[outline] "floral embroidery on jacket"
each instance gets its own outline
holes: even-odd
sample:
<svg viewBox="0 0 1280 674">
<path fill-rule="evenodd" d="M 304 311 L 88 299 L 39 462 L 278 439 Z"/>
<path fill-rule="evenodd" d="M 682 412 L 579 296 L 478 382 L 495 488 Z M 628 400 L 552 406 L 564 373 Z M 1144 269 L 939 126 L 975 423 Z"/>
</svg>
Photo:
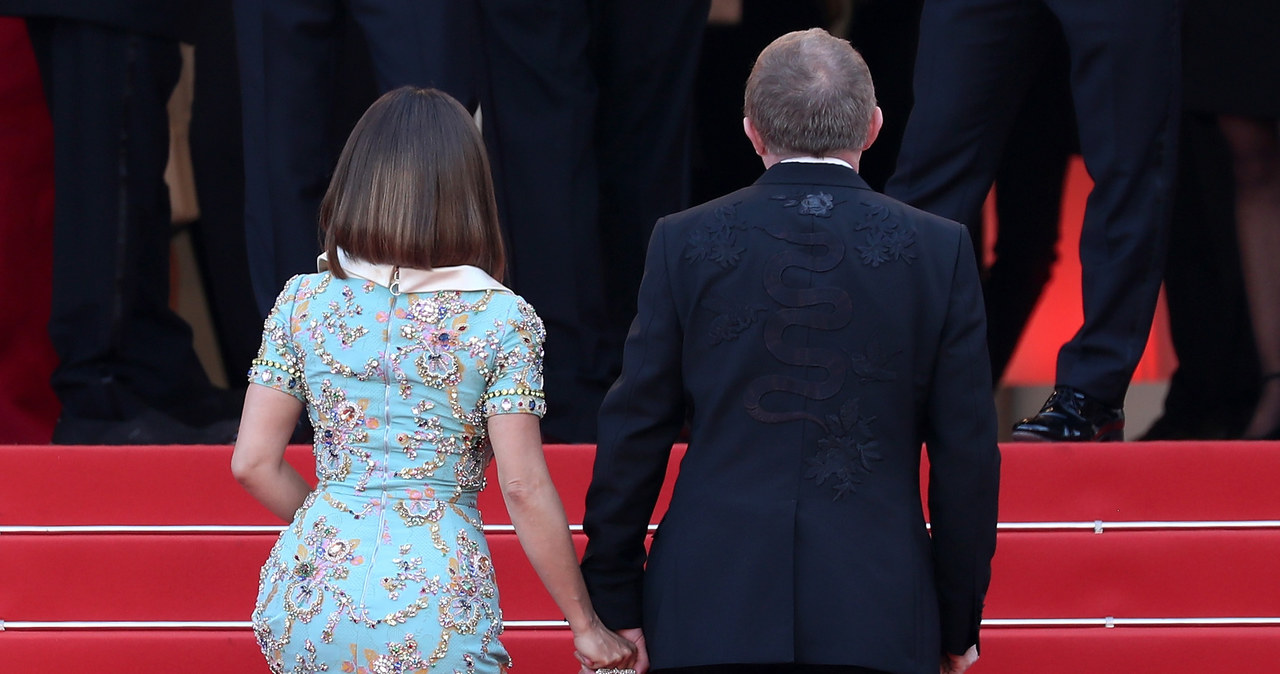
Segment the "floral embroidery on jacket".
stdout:
<svg viewBox="0 0 1280 674">
<path fill-rule="evenodd" d="M 856 353 L 851 356 L 852 369 L 861 383 L 885 382 L 897 380 L 897 374 L 890 366 L 891 362 L 901 351 L 886 353 L 878 341 L 871 341 L 863 353 Z"/>
<path fill-rule="evenodd" d="M 875 421 L 875 417 L 864 417 L 859 414 L 859 400 L 855 398 L 844 403 L 838 414 L 829 415 L 825 423 L 827 435 L 818 441 L 818 452 L 807 460 L 809 468 L 804 477 L 815 480 L 821 486 L 829 481 L 835 493 L 834 500 L 838 500 L 855 491 L 865 476 L 873 471 L 873 464 L 884 458 L 877 450 L 879 443 L 872 434 L 871 424 Z"/>
<path fill-rule="evenodd" d="M 707 334 L 708 342 L 713 346 L 735 340 L 758 321 L 767 308 L 757 304 L 743 304 L 720 297 L 711 297 L 705 300 L 706 308 L 717 315 L 710 321 Z"/>
<path fill-rule="evenodd" d="M 706 260 L 717 264 L 723 268 L 730 268 L 738 263 L 745 248 L 739 241 L 739 233 L 746 229 L 746 225 L 739 218 L 737 210 L 738 202 L 715 208 L 711 219 L 705 219 L 689 231 L 686 249 L 684 255 L 685 259 L 691 262 Z"/>
<path fill-rule="evenodd" d="M 807 215 L 816 217 L 829 218 L 836 205 L 844 202 L 836 202 L 833 195 L 823 192 L 819 192 L 801 195 L 775 195 L 770 199 L 781 202 L 783 208 L 797 208 L 797 212 L 801 215 Z"/>
<path fill-rule="evenodd" d="M 866 220 L 853 228 L 857 231 L 864 232 L 865 236 L 863 243 L 855 246 L 864 264 L 877 268 L 881 265 L 889 262 L 900 261 L 910 264 L 918 257 L 914 250 L 916 229 L 912 226 L 903 226 L 893 217 L 890 208 L 884 205 L 862 202 L 869 208 Z"/>
</svg>

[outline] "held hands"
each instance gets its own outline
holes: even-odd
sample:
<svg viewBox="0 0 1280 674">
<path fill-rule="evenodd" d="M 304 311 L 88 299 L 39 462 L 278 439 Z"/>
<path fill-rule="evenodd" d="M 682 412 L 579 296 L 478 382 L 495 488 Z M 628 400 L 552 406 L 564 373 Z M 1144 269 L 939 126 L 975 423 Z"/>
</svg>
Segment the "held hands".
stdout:
<svg viewBox="0 0 1280 674">
<path fill-rule="evenodd" d="M 941 661 L 940 674 L 963 674 L 970 666 L 976 662 L 979 658 L 976 645 L 972 646 L 962 655 L 945 654 Z"/>
<path fill-rule="evenodd" d="M 637 655 L 634 668 L 638 674 L 646 674 L 650 666 L 645 639 L 641 628 L 631 628 L 619 630 L 618 634 L 629 641 L 634 644 L 637 650 Z"/>
<path fill-rule="evenodd" d="M 597 621 L 581 632 L 574 632 L 575 656 L 582 665 L 581 674 L 595 674 L 596 670 L 635 670 L 637 674 L 642 674 L 647 668 L 647 656 L 645 660 L 645 669 L 639 669 L 637 646 L 633 642 L 611 631 Z"/>
</svg>

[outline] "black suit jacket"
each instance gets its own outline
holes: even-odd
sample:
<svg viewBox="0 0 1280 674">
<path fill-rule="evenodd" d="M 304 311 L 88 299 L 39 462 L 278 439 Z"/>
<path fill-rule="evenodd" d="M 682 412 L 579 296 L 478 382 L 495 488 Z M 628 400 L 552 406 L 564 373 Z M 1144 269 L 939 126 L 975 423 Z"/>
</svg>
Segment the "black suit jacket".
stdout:
<svg viewBox="0 0 1280 674">
<path fill-rule="evenodd" d="M 858 665 L 897 673 L 935 673 L 941 650 L 959 653 L 976 643 L 995 541 L 999 461 L 980 286 L 970 239 L 963 227 L 873 192 L 853 170 L 833 165 L 785 163 L 770 168 L 753 186 L 658 221 L 650 246 L 636 317 L 627 341 L 623 372 L 601 407 L 599 446 L 584 519 L 589 542 L 582 566 L 597 610 L 610 628 L 643 626 L 654 667 L 787 662 Z M 668 512 L 656 533 L 646 565 L 645 532 L 661 485 L 671 446 L 687 417 L 692 432 Z M 922 441 L 927 444 L 931 467 L 929 492 L 932 538 L 926 528 L 919 486 Z"/>
</svg>

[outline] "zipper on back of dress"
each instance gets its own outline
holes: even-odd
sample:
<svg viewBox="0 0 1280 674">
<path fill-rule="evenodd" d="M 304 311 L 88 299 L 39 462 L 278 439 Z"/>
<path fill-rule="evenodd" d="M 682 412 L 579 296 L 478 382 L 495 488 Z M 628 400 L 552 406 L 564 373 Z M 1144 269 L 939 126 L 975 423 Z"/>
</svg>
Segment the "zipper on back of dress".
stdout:
<svg viewBox="0 0 1280 674">
<path fill-rule="evenodd" d="M 384 399 L 383 430 L 384 460 L 383 489 L 385 493 L 387 477 L 385 470 L 390 464 L 391 402 L 392 379 L 390 366 L 394 324 L 398 300 L 401 294 L 400 285 L 400 267 L 395 265 L 387 287 L 391 295 L 384 340 L 381 368 L 384 382 Z"/>
<path fill-rule="evenodd" d="M 388 286 L 391 295 L 384 337 L 384 348 L 382 353 L 380 366 L 384 385 L 384 408 L 382 418 L 383 452 L 383 463 L 381 473 L 382 483 L 379 490 L 378 524 L 363 585 L 358 605 L 365 606 L 365 599 L 376 563 L 382 534 L 386 526 L 386 514 L 389 498 L 387 487 L 389 476 L 391 445 L 390 440 L 392 431 L 391 398 L 392 383 L 391 368 L 391 355 L 397 306 L 400 295 L 400 269 L 397 264 L 393 270 Z"/>
</svg>

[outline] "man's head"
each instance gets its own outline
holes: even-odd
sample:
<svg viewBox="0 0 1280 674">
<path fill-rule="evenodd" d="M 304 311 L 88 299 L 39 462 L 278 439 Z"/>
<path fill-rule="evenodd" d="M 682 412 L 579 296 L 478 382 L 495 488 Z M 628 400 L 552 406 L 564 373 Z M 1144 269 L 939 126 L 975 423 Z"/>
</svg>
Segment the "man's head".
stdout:
<svg viewBox="0 0 1280 674">
<path fill-rule="evenodd" d="M 874 140 L 882 121 L 880 110 L 876 105 L 873 82 L 866 63 L 847 41 L 834 37 L 821 28 L 787 33 L 775 40 L 761 52 L 747 81 L 744 104 L 744 126 L 758 153 L 770 164 L 780 159 L 797 156 L 857 158 Z"/>
</svg>

